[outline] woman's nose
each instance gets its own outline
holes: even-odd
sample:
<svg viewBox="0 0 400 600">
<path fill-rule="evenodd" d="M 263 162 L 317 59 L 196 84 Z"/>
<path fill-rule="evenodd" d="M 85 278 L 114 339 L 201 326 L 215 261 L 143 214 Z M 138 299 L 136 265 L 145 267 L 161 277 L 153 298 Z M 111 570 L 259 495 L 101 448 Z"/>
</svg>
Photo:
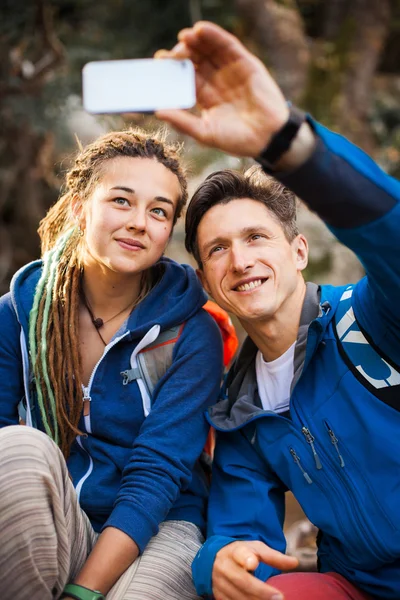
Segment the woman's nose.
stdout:
<svg viewBox="0 0 400 600">
<path fill-rule="evenodd" d="M 146 228 L 146 214 L 144 210 L 136 209 L 131 211 L 129 219 L 127 223 L 127 229 L 132 230 L 144 231 Z"/>
</svg>

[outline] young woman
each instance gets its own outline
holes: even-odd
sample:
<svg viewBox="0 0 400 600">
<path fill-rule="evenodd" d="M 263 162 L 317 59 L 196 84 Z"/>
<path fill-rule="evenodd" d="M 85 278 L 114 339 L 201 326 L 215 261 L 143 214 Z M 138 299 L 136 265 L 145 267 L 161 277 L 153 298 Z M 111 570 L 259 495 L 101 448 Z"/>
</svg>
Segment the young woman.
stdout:
<svg viewBox="0 0 400 600">
<path fill-rule="evenodd" d="M 0 454 L 0 586 L 2 599 L 43 600 L 53 598 L 158 600 L 196 598 L 190 571 L 191 561 L 201 544 L 206 487 L 197 461 L 209 431 L 202 411 L 216 401 L 222 369 L 221 336 L 213 319 L 202 308 L 206 299 L 193 270 L 162 257 L 187 197 L 186 180 L 177 149 L 158 136 L 132 130 L 107 134 L 80 152 L 66 178 L 66 191 L 40 224 L 43 258 L 24 267 L 13 278 L 10 293 L 0 299 Z M 149 394 L 142 371 L 153 377 L 154 389 Z M 28 427 L 17 425 L 24 405 Z M 139 370 L 139 356 L 145 357 Z"/>
</svg>

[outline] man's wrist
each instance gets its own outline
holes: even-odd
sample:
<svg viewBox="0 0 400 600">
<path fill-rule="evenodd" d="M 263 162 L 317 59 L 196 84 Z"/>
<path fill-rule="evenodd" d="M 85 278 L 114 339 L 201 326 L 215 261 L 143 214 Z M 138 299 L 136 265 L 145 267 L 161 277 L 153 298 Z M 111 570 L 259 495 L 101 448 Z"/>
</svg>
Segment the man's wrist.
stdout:
<svg viewBox="0 0 400 600">
<path fill-rule="evenodd" d="M 281 159 L 276 162 L 274 166 L 274 171 L 291 171 L 296 169 L 303 165 L 311 156 L 316 148 L 317 140 L 315 133 L 308 121 L 305 121 L 301 126 L 288 151 L 282 155 Z"/>
<path fill-rule="evenodd" d="M 296 169 L 306 162 L 313 152 L 316 145 L 316 137 L 312 128 L 306 119 L 306 115 L 298 109 L 291 107 L 289 117 L 287 121 L 274 135 L 266 148 L 255 158 L 267 172 L 273 173 L 279 171 L 288 171 Z"/>
<path fill-rule="evenodd" d="M 76 584 L 67 584 L 65 587 L 61 598 L 72 598 L 75 600 L 105 600 L 105 596 L 101 592 L 87 588 L 83 586 Z"/>
</svg>

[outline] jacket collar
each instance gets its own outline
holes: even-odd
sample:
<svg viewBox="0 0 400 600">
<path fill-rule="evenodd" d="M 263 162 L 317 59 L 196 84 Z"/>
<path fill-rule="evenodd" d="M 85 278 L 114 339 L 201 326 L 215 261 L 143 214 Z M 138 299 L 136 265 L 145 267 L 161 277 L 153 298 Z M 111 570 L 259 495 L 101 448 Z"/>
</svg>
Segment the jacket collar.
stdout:
<svg viewBox="0 0 400 600">
<path fill-rule="evenodd" d="M 255 360 L 258 349 L 254 342 L 247 336 L 238 355 L 227 376 L 226 387 L 229 394 L 208 410 L 208 419 L 215 428 L 222 430 L 231 430 L 240 428 L 263 411 L 257 388 Z M 343 288 L 338 288 L 331 286 L 319 286 L 309 281 L 306 285 L 306 292 L 301 313 L 299 329 L 296 343 L 294 359 L 294 375 L 291 387 L 291 392 L 312 356 L 335 311 Z M 312 326 L 316 333 L 311 339 L 309 335 Z"/>
</svg>

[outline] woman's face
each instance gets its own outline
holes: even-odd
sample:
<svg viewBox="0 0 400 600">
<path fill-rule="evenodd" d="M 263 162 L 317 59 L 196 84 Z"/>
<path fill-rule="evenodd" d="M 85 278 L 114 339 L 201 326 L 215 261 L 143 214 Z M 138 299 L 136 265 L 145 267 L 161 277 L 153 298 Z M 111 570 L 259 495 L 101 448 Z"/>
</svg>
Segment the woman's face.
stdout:
<svg viewBox="0 0 400 600">
<path fill-rule="evenodd" d="M 96 265 L 114 272 L 129 275 L 140 273 L 155 264 L 163 254 L 172 231 L 174 215 L 181 190 L 177 176 L 155 159 L 124 157 L 120 157 L 103 162 L 99 180 L 90 196 L 84 204 L 78 220 L 85 239 L 84 266 Z"/>
</svg>

